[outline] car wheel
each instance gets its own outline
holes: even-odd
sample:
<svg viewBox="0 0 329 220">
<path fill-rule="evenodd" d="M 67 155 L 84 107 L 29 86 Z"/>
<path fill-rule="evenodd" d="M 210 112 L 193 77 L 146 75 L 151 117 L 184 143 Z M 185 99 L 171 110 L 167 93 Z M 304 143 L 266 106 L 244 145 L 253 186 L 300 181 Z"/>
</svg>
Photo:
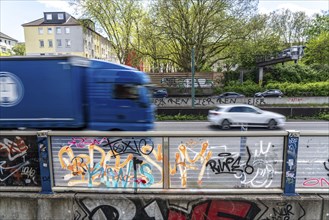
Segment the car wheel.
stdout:
<svg viewBox="0 0 329 220">
<path fill-rule="evenodd" d="M 222 121 L 221 127 L 223 130 L 227 130 L 230 129 L 230 122 L 226 119 Z"/>
<path fill-rule="evenodd" d="M 272 130 L 277 128 L 277 122 L 273 119 L 271 119 L 268 123 L 268 127 L 267 125 L 268 129 Z"/>
</svg>

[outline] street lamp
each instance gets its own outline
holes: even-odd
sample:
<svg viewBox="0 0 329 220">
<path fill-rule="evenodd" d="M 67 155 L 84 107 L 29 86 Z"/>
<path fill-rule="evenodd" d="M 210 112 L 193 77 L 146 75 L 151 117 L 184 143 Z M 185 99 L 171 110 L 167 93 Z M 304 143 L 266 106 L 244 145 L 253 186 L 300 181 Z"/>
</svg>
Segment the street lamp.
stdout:
<svg viewBox="0 0 329 220">
<path fill-rule="evenodd" d="M 191 55 L 191 63 L 192 79 L 191 92 L 192 104 L 192 108 L 194 108 L 195 96 L 195 87 L 194 83 L 195 73 L 195 54 L 194 56 L 195 51 L 194 51 L 195 49 L 193 45 Z"/>
</svg>

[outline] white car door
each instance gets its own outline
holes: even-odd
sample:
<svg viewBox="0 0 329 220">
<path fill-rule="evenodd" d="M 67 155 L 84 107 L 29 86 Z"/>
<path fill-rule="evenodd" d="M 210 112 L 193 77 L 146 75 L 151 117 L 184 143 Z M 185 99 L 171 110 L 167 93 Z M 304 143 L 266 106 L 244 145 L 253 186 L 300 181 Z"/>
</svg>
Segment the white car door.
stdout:
<svg viewBox="0 0 329 220">
<path fill-rule="evenodd" d="M 262 112 L 258 110 L 250 107 L 244 107 L 244 110 L 246 114 L 246 119 L 245 123 L 252 124 L 250 125 L 257 124 L 264 124 L 266 120 L 266 117 L 265 119 L 264 114 L 260 113 Z"/>
<path fill-rule="evenodd" d="M 241 106 L 235 106 L 237 107 L 232 107 L 229 111 L 229 113 L 228 113 L 230 121 L 235 124 L 241 124 L 246 123 L 246 115 L 243 108 L 245 107 Z"/>
</svg>

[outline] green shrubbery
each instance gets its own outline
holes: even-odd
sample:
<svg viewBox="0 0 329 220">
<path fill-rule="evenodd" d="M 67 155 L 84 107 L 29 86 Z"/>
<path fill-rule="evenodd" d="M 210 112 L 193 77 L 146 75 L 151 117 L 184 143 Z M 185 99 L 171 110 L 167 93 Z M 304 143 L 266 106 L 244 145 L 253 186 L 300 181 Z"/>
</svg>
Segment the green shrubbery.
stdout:
<svg viewBox="0 0 329 220">
<path fill-rule="evenodd" d="M 252 97 L 256 92 L 259 92 L 264 90 L 261 86 L 254 82 L 248 80 L 241 84 L 240 82 L 234 81 L 230 81 L 223 89 L 217 88 L 215 89 L 215 93 L 218 94 L 222 93 L 223 92 L 237 92 L 245 95 L 246 96 Z"/>
<path fill-rule="evenodd" d="M 283 83 L 271 83 L 267 84 L 265 88 L 269 89 L 273 88 L 280 89 L 285 95 L 286 96 L 329 96 L 329 79 L 328 81 L 320 82 L 300 83 L 291 83 L 287 82 Z"/>
<path fill-rule="evenodd" d="M 294 65 L 278 65 L 271 67 L 266 68 L 264 76 L 263 87 L 262 87 L 256 82 L 252 80 L 248 80 L 241 84 L 238 79 L 239 74 L 237 72 L 235 73 L 225 74 L 230 76 L 231 81 L 226 81 L 224 88 L 216 88 L 215 91 L 217 95 L 223 92 L 228 92 L 232 91 L 236 92 L 241 93 L 247 96 L 253 96 L 256 92 L 260 92 L 264 91 L 268 89 L 279 89 L 283 92 L 285 96 L 329 96 L 329 65 L 313 65 L 309 66 L 292 64 Z M 258 71 L 253 74 L 258 75 Z M 235 80 L 232 79 L 236 76 Z"/>
<path fill-rule="evenodd" d="M 197 120 L 203 120 L 201 121 L 207 120 L 207 116 L 205 115 L 184 115 L 178 114 L 176 115 L 156 115 L 156 120 L 159 121 L 173 120 L 178 121 Z"/>
<path fill-rule="evenodd" d="M 307 66 L 303 65 L 298 65 L 292 64 L 294 65 L 275 65 L 277 66 L 267 68 L 264 77 L 265 84 L 267 82 L 282 82 L 299 83 L 304 82 L 302 83 L 314 82 L 325 81 L 329 79 L 329 66 L 325 65 L 320 66 L 318 65 Z"/>
</svg>

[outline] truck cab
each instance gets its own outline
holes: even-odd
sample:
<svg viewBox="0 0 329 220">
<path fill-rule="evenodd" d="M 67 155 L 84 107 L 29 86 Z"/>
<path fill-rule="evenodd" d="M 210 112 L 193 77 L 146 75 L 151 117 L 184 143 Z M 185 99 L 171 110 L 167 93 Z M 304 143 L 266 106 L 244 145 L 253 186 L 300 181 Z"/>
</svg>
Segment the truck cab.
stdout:
<svg viewBox="0 0 329 220">
<path fill-rule="evenodd" d="M 87 73 L 88 97 L 88 112 L 89 126 L 91 129 L 106 130 L 111 127 L 111 130 L 127 130 L 136 131 L 153 129 L 154 115 L 155 108 L 151 100 L 151 95 L 148 89 L 150 82 L 149 76 L 142 72 L 124 65 L 115 65 L 109 66 L 109 63 L 100 61 L 93 60 L 93 61 Z"/>
</svg>

